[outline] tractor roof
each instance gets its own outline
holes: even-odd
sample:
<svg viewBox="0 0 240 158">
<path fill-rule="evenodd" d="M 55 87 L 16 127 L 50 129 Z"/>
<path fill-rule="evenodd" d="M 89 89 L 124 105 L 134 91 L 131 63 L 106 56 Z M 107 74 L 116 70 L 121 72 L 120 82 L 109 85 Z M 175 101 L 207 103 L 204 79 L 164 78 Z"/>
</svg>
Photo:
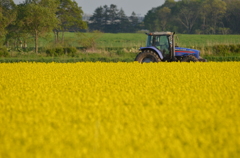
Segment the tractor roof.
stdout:
<svg viewBox="0 0 240 158">
<path fill-rule="evenodd" d="M 174 32 L 149 32 L 151 33 L 146 33 L 146 34 L 151 36 L 164 35 L 174 35 L 176 33 Z"/>
</svg>

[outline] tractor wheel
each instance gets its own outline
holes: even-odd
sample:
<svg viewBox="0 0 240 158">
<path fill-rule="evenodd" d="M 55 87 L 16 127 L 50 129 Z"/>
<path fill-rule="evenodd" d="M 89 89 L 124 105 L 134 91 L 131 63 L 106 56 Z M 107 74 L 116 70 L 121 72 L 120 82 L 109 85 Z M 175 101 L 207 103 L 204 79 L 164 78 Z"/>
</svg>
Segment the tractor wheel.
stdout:
<svg viewBox="0 0 240 158">
<path fill-rule="evenodd" d="M 183 57 L 184 58 L 180 61 L 183 62 L 192 62 L 190 61 L 195 62 L 199 61 L 196 57 L 192 55 L 190 55 Z"/>
<path fill-rule="evenodd" d="M 161 60 L 159 56 L 154 52 L 150 50 L 144 50 L 143 52 L 139 53 L 135 59 L 135 61 L 137 61 L 141 63 L 157 62 L 161 62 Z"/>
</svg>

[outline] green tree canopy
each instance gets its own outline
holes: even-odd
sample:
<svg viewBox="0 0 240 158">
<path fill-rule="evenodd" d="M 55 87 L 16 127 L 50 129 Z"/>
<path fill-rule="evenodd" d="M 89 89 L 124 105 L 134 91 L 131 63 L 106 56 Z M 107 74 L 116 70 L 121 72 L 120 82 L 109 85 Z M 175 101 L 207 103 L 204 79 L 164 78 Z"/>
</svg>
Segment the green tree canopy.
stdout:
<svg viewBox="0 0 240 158">
<path fill-rule="evenodd" d="M 0 0 L 0 38 L 4 37 L 7 33 L 7 29 L 6 28 L 15 21 L 16 15 L 16 6 L 13 1 L 14 0 Z"/>
<path fill-rule="evenodd" d="M 177 4 L 177 8 L 178 14 L 176 14 L 176 20 L 184 27 L 186 31 L 184 32 L 188 33 L 192 33 L 192 30 L 197 21 L 198 17 L 199 19 L 200 10 L 201 6 L 199 1 L 193 0 L 185 0 L 180 3 Z"/>
<path fill-rule="evenodd" d="M 103 7 L 101 6 L 95 9 L 95 10 L 92 17 L 90 19 L 89 27 L 91 31 L 96 30 L 98 30 L 104 32 L 116 33 L 119 32 L 135 32 L 137 29 L 139 24 L 138 19 L 135 13 L 134 13 L 129 17 L 126 16 L 124 10 L 122 9 L 119 10 L 116 5 L 112 4 L 110 6 L 104 5 Z"/>
<path fill-rule="evenodd" d="M 222 22 L 223 27 L 226 27 L 231 28 L 232 32 L 235 33 L 240 33 L 240 6 L 239 8 L 240 4 L 240 0 L 225 0 L 227 7 L 226 13 L 225 16 L 223 24 Z"/>
<path fill-rule="evenodd" d="M 169 21 L 171 14 L 171 9 L 168 7 L 164 7 L 160 9 L 159 9 L 156 14 L 157 14 L 157 15 L 161 28 L 162 31 L 166 31 L 166 26 L 170 20 Z"/>
<path fill-rule="evenodd" d="M 172 0 L 165 0 L 164 4 L 148 11 L 148 12 L 144 19 L 145 28 L 151 31 L 169 30 L 181 33 L 201 33 L 210 34 L 225 33 L 231 30 L 233 34 L 234 33 L 240 33 L 239 27 L 240 25 L 239 19 L 240 17 L 240 11 L 239 7 L 240 3 L 240 0 L 180 0 L 176 1 Z M 169 10 L 171 11 L 169 15 Z"/>
<path fill-rule="evenodd" d="M 56 36 L 56 41 L 58 41 L 58 33 L 60 32 L 64 33 L 65 31 L 69 31 L 69 30 L 73 31 L 77 31 L 82 29 L 86 29 L 87 27 L 87 26 L 86 22 L 82 21 L 82 18 L 83 12 L 80 6 L 79 8 L 78 5 L 75 1 L 69 0 L 60 0 L 60 1 L 56 15 L 58 19 L 60 22 L 58 26 L 54 28 L 54 32 Z"/>
<path fill-rule="evenodd" d="M 39 37 L 45 35 L 45 34 L 50 32 L 55 28 L 56 28 L 59 23 L 59 21 L 57 18 L 55 13 L 56 13 L 58 5 L 58 1 L 54 0 L 34 0 L 30 1 L 27 1 L 19 7 L 22 7 L 20 15 L 18 19 L 21 27 L 32 35 L 35 39 L 35 52 L 38 53 L 38 41 Z"/>
</svg>

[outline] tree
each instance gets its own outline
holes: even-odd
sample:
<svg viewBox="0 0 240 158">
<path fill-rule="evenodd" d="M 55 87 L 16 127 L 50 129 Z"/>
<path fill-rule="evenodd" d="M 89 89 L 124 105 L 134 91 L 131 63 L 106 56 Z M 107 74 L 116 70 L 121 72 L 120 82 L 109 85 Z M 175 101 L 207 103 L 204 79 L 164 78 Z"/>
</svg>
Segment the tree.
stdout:
<svg viewBox="0 0 240 158">
<path fill-rule="evenodd" d="M 79 8 L 78 5 L 75 1 L 69 0 L 60 0 L 60 3 L 58 7 L 58 12 L 57 10 L 56 15 L 58 19 L 60 22 L 58 26 L 54 29 L 55 39 L 57 43 L 59 40 L 59 32 L 62 32 L 62 42 L 63 40 L 64 32 L 69 30 L 70 28 L 73 32 L 74 31 L 87 28 L 87 26 L 86 22 L 82 21 L 82 16 L 83 12 L 80 6 Z"/>
<path fill-rule="evenodd" d="M 197 19 L 199 18 L 200 8 L 199 2 L 195 0 L 186 0 L 178 2 L 178 14 L 176 15 L 176 19 L 184 26 L 187 32 L 187 33 L 191 33 L 194 25 L 195 25 Z"/>
<path fill-rule="evenodd" d="M 105 16 L 104 20 L 105 18 L 105 23 L 104 32 L 109 32 L 116 33 L 117 31 L 117 26 L 119 23 L 118 11 L 119 11 L 116 5 L 112 4 L 109 6 L 111 7 L 107 7 L 105 4 L 104 8 L 105 10 L 104 14 Z"/>
<path fill-rule="evenodd" d="M 159 21 L 162 31 L 166 31 L 166 26 L 171 16 L 171 9 L 167 7 L 165 7 L 161 8 L 161 9 L 156 12 L 158 13 L 156 13 L 159 20 Z"/>
<path fill-rule="evenodd" d="M 13 1 L 14 0 L 0 0 L 0 38 L 5 36 L 7 34 L 7 30 L 6 28 L 12 23 L 13 23 L 16 17 L 16 6 Z"/>
<path fill-rule="evenodd" d="M 119 32 L 136 32 L 137 29 L 139 29 L 139 21 L 137 16 L 134 11 L 133 13 L 132 11 L 132 15 L 129 17 L 126 16 L 124 11 L 122 8 L 119 10 L 116 5 L 111 4 L 110 6 L 104 5 L 103 7 L 101 6 L 96 9 L 93 15 L 90 19 L 89 26 L 90 30 L 98 30 L 104 32 L 116 33 Z"/>
<path fill-rule="evenodd" d="M 157 23 L 159 22 L 156 14 L 156 8 L 152 8 L 154 9 L 149 10 L 144 19 L 144 25 L 146 28 L 147 29 L 151 31 L 159 30 L 158 29 L 156 26 Z"/>
<path fill-rule="evenodd" d="M 109 10 L 108 12 L 109 8 L 107 5 L 104 5 L 103 8 L 104 9 L 103 13 L 104 17 L 103 20 L 104 30 L 103 31 L 107 30 L 105 29 L 106 27 L 109 23 Z"/>
<path fill-rule="evenodd" d="M 174 21 L 174 13 L 175 13 L 177 9 L 175 7 L 177 2 L 176 2 L 173 0 L 165 0 L 164 4 L 155 8 L 153 8 L 150 10 L 149 10 L 147 14 L 144 18 L 144 22 L 145 28 L 151 31 L 163 30 L 167 29 L 171 29 L 172 28 L 170 27 L 175 25 L 171 23 Z"/>
<path fill-rule="evenodd" d="M 50 32 L 55 28 L 56 28 L 59 23 L 55 13 L 56 13 L 58 4 L 56 0 L 33 0 L 31 1 L 27 1 L 20 7 L 22 7 L 21 11 L 21 16 L 19 16 L 19 22 L 21 27 L 28 32 L 33 36 L 34 36 L 35 42 L 35 53 L 38 53 L 38 41 L 39 37 L 45 35 L 45 34 Z"/>
<path fill-rule="evenodd" d="M 90 19 L 90 23 L 89 24 L 90 30 L 98 30 L 104 32 L 109 32 L 113 33 L 120 32 L 128 32 L 131 30 L 129 20 L 126 16 L 123 10 L 124 9 L 121 9 L 119 10 L 116 5 L 111 4 L 109 7 L 106 5 L 98 7 L 95 11 L 93 15 Z"/>
<path fill-rule="evenodd" d="M 6 35 L 5 42 L 7 46 L 8 47 L 13 45 L 15 49 L 16 48 L 19 49 L 19 45 L 23 42 L 22 41 L 24 42 L 22 46 L 25 47 L 26 45 L 27 37 L 28 39 L 30 35 L 24 26 L 23 28 L 21 19 L 22 20 L 24 15 L 21 13 L 24 13 L 25 7 L 23 6 L 29 2 L 30 4 L 30 1 L 26 1 L 23 5 L 23 3 L 16 6 L 16 17 L 14 22 L 10 24 L 7 28 L 8 32 Z"/>
<path fill-rule="evenodd" d="M 130 32 L 136 32 L 138 28 L 139 21 L 137 16 L 135 12 L 132 12 L 131 16 L 130 17 L 130 24 L 131 22 Z"/>
<path fill-rule="evenodd" d="M 211 33 L 215 34 L 216 33 L 217 25 L 219 22 L 220 20 L 222 23 L 221 19 L 221 17 L 222 19 L 226 12 L 226 3 L 224 1 L 220 0 L 204 0 L 202 7 L 201 13 L 201 17 L 203 20 L 203 28 L 205 31 L 205 33 Z"/>
<path fill-rule="evenodd" d="M 114 24 L 113 25 L 117 22 L 115 20 L 119 19 L 118 18 L 118 11 L 119 11 L 116 5 L 113 4 L 112 3 L 107 11 L 108 16 L 109 14 L 108 18 L 110 22 L 110 24 Z"/>
<path fill-rule="evenodd" d="M 119 13 L 118 11 L 118 15 L 120 22 L 119 23 L 118 32 L 128 32 L 129 30 L 128 31 L 130 24 L 130 23 L 127 16 L 126 17 L 125 13 L 123 9 L 120 9 Z"/>
<path fill-rule="evenodd" d="M 239 26 L 240 28 L 240 11 L 239 7 L 240 3 L 240 0 L 180 0 L 176 1 L 172 0 L 165 0 L 164 4 L 148 11 L 147 15 L 144 18 L 144 22 L 145 28 L 151 31 L 162 30 L 170 30 L 175 31 L 181 33 L 203 33 L 207 34 L 211 33 L 213 34 L 220 33 L 224 34 L 232 32 L 233 33 L 240 33 Z M 170 9 L 170 14 L 168 13 Z"/>
<path fill-rule="evenodd" d="M 95 30 L 103 31 L 104 30 L 103 26 L 104 28 L 103 24 L 104 26 L 104 17 L 105 19 L 104 14 L 104 10 L 102 6 L 101 6 L 97 8 L 96 8 L 93 15 L 90 19 L 90 23 L 89 25 L 90 29 Z"/>
<path fill-rule="evenodd" d="M 224 19 L 225 19 L 225 22 L 223 27 L 229 27 L 232 31 L 234 33 L 240 33 L 240 29 L 239 31 L 240 25 L 240 7 L 239 9 L 240 4 L 240 0 L 225 0 L 227 5 L 226 15 Z"/>
</svg>

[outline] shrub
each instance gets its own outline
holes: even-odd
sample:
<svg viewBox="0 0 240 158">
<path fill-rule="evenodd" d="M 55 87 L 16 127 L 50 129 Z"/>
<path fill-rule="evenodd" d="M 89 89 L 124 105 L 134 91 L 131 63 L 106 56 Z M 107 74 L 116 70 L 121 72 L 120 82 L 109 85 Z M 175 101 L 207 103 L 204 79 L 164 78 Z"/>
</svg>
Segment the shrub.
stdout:
<svg viewBox="0 0 240 158">
<path fill-rule="evenodd" d="M 102 32 L 97 30 L 93 31 L 91 34 L 85 35 L 87 34 L 79 33 L 77 34 L 78 38 L 77 40 L 79 45 L 80 44 L 83 47 L 87 49 L 96 49 L 97 47 L 97 39 L 98 39 L 102 36 Z"/>
<path fill-rule="evenodd" d="M 230 45 L 229 44 L 230 50 L 232 53 L 240 53 L 240 44 L 236 45 L 232 45 L 234 44 Z"/>
<path fill-rule="evenodd" d="M 64 49 L 60 47 L 59 48 L 55 48 L 55 53 L 56 51 L 57 56 L 60 56 L 64 54 Z"/>
<path fill-rule="evenodd" d="M 204 47 L 204 51 L 211 51 L 213 54 L 218 55 L 226 55 L 232 53 L 237 54 L 235 53 L 240 53 L 240 44 L 234 45 L 235 44 L 228 45 L 221 44 L 217 45 L 209 46 Z"/>
<path fill-rule="evenodd" d="M 77 49 L 74 47 L 68 47 L 64 48 L 60 47 L 55 48 L 47 49 L 46 52 L 47 56 L 61 56 L 65 54 L 69 56 L 73 56 L 72 57 L 76 56 Z"/>
<path fill-rule="evenodd" d="M 51 48 L 53 49 L 47 49 L 46 52 L 47 56 L 57 56 L 55 48 Z"/>
<path fill-rule="evenodd" d="M 74 47 L 66 47 L 65 49 L 64 47 L 64 51 L 68 56 L 72 56 L 72 57 L 76 56 L 77 49 Z"/>
<path fill-rule="evenodd" d="M 9 56 L 9 52 L 8 52 L 6 47 L 0 47 L 0 57 L 8 57 Z"/>
<path fill-rule="evenodd" d="M 216 54 L 226 55 L 224 54 L 230 53 L 230 47 L 228 45 L 224 45 L 220 44 L 222 45 L 217 45 L 213 46 L 213 50 L 217 53 Z"/>
</svg>

